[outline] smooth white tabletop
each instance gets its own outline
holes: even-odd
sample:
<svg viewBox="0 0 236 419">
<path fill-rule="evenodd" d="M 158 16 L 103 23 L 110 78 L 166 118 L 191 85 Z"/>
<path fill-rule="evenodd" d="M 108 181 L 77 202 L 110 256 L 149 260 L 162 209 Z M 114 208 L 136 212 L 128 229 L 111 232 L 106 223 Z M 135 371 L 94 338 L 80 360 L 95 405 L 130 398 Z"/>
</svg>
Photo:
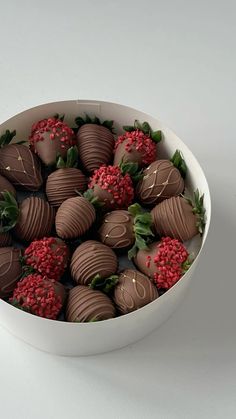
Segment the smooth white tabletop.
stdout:
<svg viewBox="0 0 236 419">
<path fill-rule="evenodd" d="M 176 132 L 195 154 L 205 171 L 210 185 L 213 203 L 213 219 L 209 238 L 185 301 L 169 321 L 144 340 L 120 351 L 86 358 L 63 358 L 42 353 L 22 343 L 0 328 L 0 419 L 87 419 L 98 418 L 131 419 L 162 418 L 167 419 L 236 418 L 236 314 L 235 309 L 236 287 L 235 261 L 236 193 L 236 75 L 235 42 L 236 34 L 235 17 L 236 9 L 234 1 L 193 0 L 125 1 L 106 0 L 94 1 L 29 0 L 9 1 L 0 4 L 0 122 L 22 110 L 43 102 L 77 98 L 110 100 L 133 106 L 156 116 Z"/>
</svg>

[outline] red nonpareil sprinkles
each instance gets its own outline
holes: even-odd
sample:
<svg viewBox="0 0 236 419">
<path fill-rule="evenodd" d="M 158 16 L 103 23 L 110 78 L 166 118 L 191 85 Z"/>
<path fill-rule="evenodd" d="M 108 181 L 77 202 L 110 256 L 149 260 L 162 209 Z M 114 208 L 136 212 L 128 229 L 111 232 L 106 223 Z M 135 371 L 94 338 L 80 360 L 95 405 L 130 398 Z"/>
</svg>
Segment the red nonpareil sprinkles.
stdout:
<svg viewBox="0 0 236 419">
<path fill-rule="evenodd" d="M 40 141 L 44 141 L 44 133 L 49 133 L 50 140 L 59 140 L 61 144 L 61 148 L 65 148 L 65 145 L 69 146 L 73 146 L 76 142 L 73 130 L 65 123 L 59 119 L 53 118 L 44 119 L 39 121 L 32 126 L 31 134 L 29 138 L 29 141 L 34 150 L 34 144 Z"/>
<path fill-rule="evenodd" d="M 115 203 L 115 206 L 121 208 L 128 207 L 131 203 L 134 197 L 134 191 L 132 182 L 131 178 L 129 174 L 122 175 L 121 169 L 117 166 L 101 166 L 100 168 L 94 171 L 94 175 L 90 179 L 89 188 L 93 189 L 95 185 L 99 186 L 101 189 L 106 190 L 112 195 Z"/>
<path fill-rule="evenodd" d="M 40 240 L 36 240 L 31 243 L 28 248 L 26 248 L 24 253 L 25 259 L 25 263 L 33 267 L 37 271 L 43 275 L 55 280 L 59 280 L 63 274 L 67 265 L 68 255 L 68 249 L 65 243 L 58 239 L 53 237 L 46 237 Z"/>
<path fill-rule="evenodd" d="M 139 130 L 135 130 L 131 132 L 127 132 L 123 135 L 118 137 L 118 138 L 115 145 L 115 150 L 117 149 L 120 144 L 127 140 L 125 147 L 126 152 L 130 152 L 134 149 L 139 152 L 142 156 L 142 162 L 145 164 L 149 164 L 156 160 L 156 145 L 149 136 L 143 133 L 143 132 Z"/>
<path fill-rule="evenodd" d="M 154 280 L 158 288 L 166 290 L 170 288 L 180 279 L 184 272 L 183 265 L 187 260 L 189 256 L 189 254 L 183 244 L 179 240 L 168 237 L 163 237 L 157 247 L 157 251 L 156 255 L 153 260 L 153 261 L 157 268 L 157 270 L 154 274 Z M 147 263 L 150 267 L 151 256 L 147 256 Z"/>
<path fill-rule="evenodd" d="M 62 307 L 62 299 L 60 295 L 57 295 L 54 286 L 54 282 L 44 278 L 38 274 L 31 274 L 26 277 L 18 283 L 16 288 L 14 291 L 13 296 L 10 300 L 10 302 L 17 304 L 22 308 L 38 316 L 50 319 L 56 319 Z"/>
</svg>

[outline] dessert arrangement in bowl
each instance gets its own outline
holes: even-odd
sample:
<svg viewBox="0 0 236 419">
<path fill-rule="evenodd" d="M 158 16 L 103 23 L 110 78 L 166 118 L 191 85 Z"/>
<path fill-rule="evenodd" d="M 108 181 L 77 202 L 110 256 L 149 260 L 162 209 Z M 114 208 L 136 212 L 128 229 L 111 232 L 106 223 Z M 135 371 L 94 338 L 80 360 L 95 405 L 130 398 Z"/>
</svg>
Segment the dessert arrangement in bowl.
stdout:
<svg viewBox="0 0 236 419">
<path fill-rule="evenodd" d="M 41 349 L 60 354 L 73 355 L 96 353 L 120 347 L 144 336 L 164 321 L 175 308 L 187 287 L 186 283 L 204 242 L 209 224 L 210 202 L 208 187 L 200 167 L 185 145 L 171 133 L 153 118 L 124 106 L 102 102 L 67 101 L 45 105 L 26 111 L 3 124 L 0 131 L 0 323 L 17 336 Z"/>
</svg>

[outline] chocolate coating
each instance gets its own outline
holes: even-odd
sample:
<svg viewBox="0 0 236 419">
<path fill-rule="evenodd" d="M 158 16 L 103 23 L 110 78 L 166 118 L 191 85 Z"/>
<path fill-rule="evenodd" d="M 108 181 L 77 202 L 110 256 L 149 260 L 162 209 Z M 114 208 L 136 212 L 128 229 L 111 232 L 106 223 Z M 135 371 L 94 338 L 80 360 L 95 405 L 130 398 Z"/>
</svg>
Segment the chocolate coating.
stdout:
<svg viewBox="0 0 236 419">
<path fill-rule="evenodd" d="M 94 124 L 84 124 L 79 130 L 77 135 L 79 155 L 85 169 L 90 173 L 97 169 L 104 164 L 108 164 L 111 160 L 113 156 L 114 140 L 114 136 L 108 128 Z"/>
<path fill-rule="evenodd" d="M 114 302 L 118 309 L 121 314 L 126 314 L 136 310 L 144 306 L 153 301 L 158 297 L 158 293 L 157 289 L 148 277 L 144 275 L 136 270 L 130 269 L 126 269 L 121 273 L 119 277 L 119 281 L 115 289 L 113 298 Z"/>
<path fill-rule="evenodd" d="M 0 249 L 0 298 L 5 298 L 9 297 L 12 293 L 17 283 L 20 278 L 22 271 L 20 260 L 20 253 L 21 255 L 20 249 L 16 249 L 12 247 L 4 247 Z"/>
<path fill-rule="evenodd" d="M 0 199 L 2 199 L 2 195 L 1 192 L 7 191 L 11 193 L 15 198 L 16 196 L 16 191 L 13 185 L 4 177 L 0 175 Z"/>
<path fill-rule="evenodd" d="M 158 251 L 157 246 L 159 242 L 155 242 L 151 244 L 150 244 L 148 248 L 148 249 L 139 250 L 136 255 L 134 259 L 135 264 L 142 273 L 151 278 L 154 278 L 154 273 L 157 272 L 157 268 L 154 262 L 154 259 Z M 149 265 L 148 268 L 146 264 L 147 260 L 147 256 L 151 256 L 151 260 L 149 260 Z"/>
<path fill-rule="evenodd" d="M 71 274 L 73 278 L 78 284 L 87 285 L 91 282 L 94 277 L 98 274 L 103 278 L 109 277 L 110 275 L 115 273 L 118 265 L 118 261 L 116 256 L 112 249 L 97 241 L 93 240 L 89 240 L 81 244 L 75 251 L 72 256 L 71 265 Z"/>
<path fill-rule="evenodd" d="M 143 166 L 142 161 L 142 153 L 136 150 L 135 146 L 132 146 L 130 151 L 128 152 L 125 147 L 130 141 L 131 140 L 127 139 L 120 143 L 115 151 L 113 164 L 118 166 L 121 162 L 125 163 L 129 162 L 138 163 L 139 166 Z"/>
<path fill-rule="evenodd" d="M 15 235 L 21 240 L 30 241 L 48 236 L 49 236 L 54 222 L 54 210 L 50 206 L 48 202 L 40 198 L 32 196 L 23 200 L 19 207 L 20 211 L 20 215 L 16 226 L 14 230 Z"/>
<path fill-rule="evenodd" d="M 57 158 L 58 154 L 59 155 L 63 158 L 65 158 L 67 154 L 68 149 L 71 147 L 71 143 L 64 143 L 64 148 L 61 147 L 61 143 L 60 139 L 64 136 L 64 133 L 59 133 L 59 136 L 55 139 L 57 140 L 51 140 L 50 136 L 51 132 L 50 131 L 42 134 L 41 134 L 43 138 L 43 141 L 39 141 L 34 144 L 35 151 L 36 151 L 40 158 L 44 163 L 46 165 L 52 165 L 56 162 Z M 71 138 L 72 140 L 72 135 Z"/>
<path fill-rule="evenodd" d="M 182 193 L 184 189 L 184 181 L 178 169 L 168 160 L 157 160 L 149 165 L 143 172 L 143 178 L 139 182 L 136 189 L 136 193 L 139 199 L 142 204 L 147 205 L 155 204 L 159 202 L 172 196 L 176 196 Z"/>
<path fill-rule="evenodd" d="M 116 210 L 106 214 L 103 219 L 101 226 L 98 232 L 101 242 L 112 248 L 122 249 L 123 248 L 127 248 L 132 246 L 135 240 L 135 235 L 133 229 L 133 225 L 134 219 L 132 215 L 128 211 L 124 210 Z"/>
<path fill-rule="evenodd" d="M 46 185 L 46 192 L 48 200 L 51 205 L 55 207 L 59 207 L 66 199 L 74 197 L 78 195 L 76 191 L 82 192 L 86 190 L 87 185 L 87 181 L 85 176 L 79 169 L 75 168 L 63 168 L 57 170 L 50 174 L 47 180 Z"/>
<path fill-rule="evenodd" d="M 115 317 L 115 308 L 112 302 L 109 297 L 100 291 L 91 289 L 88 287 L 79 285 L 70 290 L 68 298 L 66 314 L 66 320 L 69 322 L 84 322 L 99 321 L 104 320 Z"/>
<path fill-rule="evenodd" d="M 190 239 L 198 233 L 197 224 L 197 220 L 196 216 L 192 211 L 192 207 L 185 198 L 181 197 L 172 197 L 159 204 L 154 207 L 151 212 L 154 228 L 156 233 L 161 236 L 167 236 L 178 239 L 182 241 L 186 241 Z"/>
<path fill-rule="evenodd" d="M 57 211 L 55 223 L 58 236 L 64 239 L 68 239 L 77 238 L 83 235 L 91 226 L 95 220 L 96 216 L 96 212 L 93 206 L 85 197 L 78 197 L 70 198 L 63 202 Z"/>
<path fill-rule="evenodd" d="M 13 185 L 22 189 L 26 189 L 32 191 L 37 191 L 41 186 L 43 182 L 40 163 L 37 157 L 31 152 L 29 148 L 23 145 L 13 144 L 9 144 L 0 149 L 0 173 L 8 179 Z"/>
<path fill-rule="evenodd" d="M 0 247 L 4 247 L 9 246 L 12 244 L 12 238 L 10 233 L 8 232 L 3 232 L 5 233 L 0 233 Z"/>
</svg>

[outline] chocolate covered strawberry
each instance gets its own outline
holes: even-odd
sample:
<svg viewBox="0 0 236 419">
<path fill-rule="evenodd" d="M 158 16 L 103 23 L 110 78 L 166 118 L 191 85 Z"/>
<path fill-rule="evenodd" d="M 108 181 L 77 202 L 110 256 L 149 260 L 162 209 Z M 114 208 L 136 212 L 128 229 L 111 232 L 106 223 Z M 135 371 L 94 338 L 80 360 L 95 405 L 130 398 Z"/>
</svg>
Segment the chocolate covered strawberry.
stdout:
<svg viewBox="0 0 236 419">
<path fill-rule="evenodd" d="M 89 188 L 93 191 L 94 197 L 96 197 L 100 202 L 104 204 L 104 209 L 110 210 L 114 209 L 118 209 L 127 208 L 131 204 L 134 197 L 134 190 L 132 181 L 130 175 L 127 173 L 123 175 L 120 167 L 116 166 L 102 166 L 97 170 L 95 170 L 94 174 L 90 179 Z"/>
<path fill-rule="evenodd" d="M 194 194 L 193 200 L 187 199 L 181 196 L 173 197 L 169 198 L 154 207 L 151 212 L 155 232 L 161 236 L 169 236 L 183 241 L 187 241 L 199 233 L 202 234 L 205 226 L 205 210 L 203 204 L 204 195 L 201 196 L 197 189 Z"/>
<path fill-rule="evenodd" d="M 58 155 L 65 157 L 68 149 L 75 144 L 75 137 L 74 132 L 63 120 L 63 116 L 61 119 L 57 114 L 56 116 L 49 118 L 41 120 L 33 124 L 30 135 L 29 140 L 32 149 L 40 158 L 46 165 L 51 165 L 55 164 L 57 159 Z"/>
<path fill-rule="evenodd" d="M 176 239 L 172 239 L 169 237 L 163 237 L 160 241 L 151 244 L 148 249 L 139 250 L 135 258 L 135 263 L 139 270 L 148 276 L 153 279 L 159 289 L 167 290 L 173 286 L 189 268 L 191 264 L 188 251 L 180 241 Z"/>
<path fill-rule="evenodd" d="M 50 319 L 57 319 L 58 316 L 63 306 L 65 299 L 65 290 L 62 284 L 56 281 L 51 280 L 46 278 L 39 274 L 35 273 L 27 276 L 18 282 L 17 286 L 14 291 L 13 296 L 10 300 L 11 304 L 21 309 L 29 312 L 32 314 L 42 317 Z"/>
<path fill-rule="evenodd" d="M 41 173 L 41 167 L 39 159 L 32 152 L 28 147 L 19 143 L 10 144 L 11 140 L 13 139 L 16 134 L 16 131 L 10 132 L 8 129 L 0 138 L 0 174 L 10 181 L 15 187 L 32 191 L 37 191 L 42 185 L 43 181 Z M 7 190 L 11 192 L 15 195 L 14 191 L 7 188 Z"/>
<path fill-rule="evenodd" d="M 87 114 L 84 119 L 81 117 L 77 117 L 75 121 L 79 128 L 77 135 L 77 144 L 81 161 L 85 169 L 89 173 L 91 173 L 102 165 L 106 165 L 110 163 L 113 157 L 114 140 L 113 129 L 113 121 L 107 121 L 101 122 L 99 118 L 90 118 Z"/>
<path fill-rule="evenodd" d="M 186 164 L 179 150 L 176 150 L 171 160 L 163 159 L 157 160 L 151 163 L 148 167 L 144 169 L 142 178 L 139 181 L 136 188 L 136 194 L 138 198 L 143 205 L 154 205 L 172 196 L 179 196 L 184 190 L 184 180 L 187 170 Z"/>
<path fill-rule="evenodd" d="M 47 201 L 41 198 L 32 196 L 23 200 L 19 205 L 11 193 L 7 192 L 2 192 L 3 198 L 0 202 L 0 233 L 5 233 L 14 228 L 14 233 L 19 240 L 31 241 L 37 238 L 39 239 L 50 234 L 54 220 L 54 211 Z"/>
<path fill-rule="evenodd" d="M 96 213 L 93 205 L 89 201 L 89 200 L 82 196 L 77 196 L 66 200 L 62 203 L 57 212 L 56 217 L 55 224 L 57 235 L 63 239 L 72 239 L 80 237 L 91 227 L 96 217 Z"/>
<path fill-rule="evenodd" d="M 131 162 L 138 163 L 139 167 L 142 167 L 151 163 L 156 160 L 157 152 L 157 143 L 161 141 L 161 131 L 153 131 L 147 121 L 142 124 L 135 119 L 134 126 L 124 126 L 123 129 L 127 132 L 123 135 L 119 136 L 115 144 L 114 165 L 119 165 L 123 163 Z"/>
<path fill-rule="evenodd" d="M 129 248 L 128 256 L 130 259 L 134 257 L 138 249 L 143 249 L 147 248 L 147 244 L 154 233 L 151 231 L 152 219 L 151 214 L 143 211 L 140 205 L 136 203 L 128 207 L 128 210 L 116 210 L 106 214 L 103 219 L 98 232 L 101 242 L 114 249 L 120 249 Z"/>
<path fill-rule="evenodd" d="M 57 166 L 57 170 L 56 170 L 48 176 L 46 184 L 46 194 L 49 202 L 53 207 L 57 207 L 61 205 L 66 199 L 74 197 L 78 195 L 77 191 L 78 192 L 84 192 L 87 186 L 87 181 L 85 175 L 77 168 L 78 158 L 78 151 L 76 146 L 70 148 L 67 152 L 67 157 L 64 161 L 62 157 L 58 157 Z"/>
<path fill-rule="evenodd" d="M 45 237 L 40 240 L 35 240 L 25 249 L 24 254 L 24 263 L 25 271 L 29 267 L 43 275 L 55 280 L 60 280 L 67 266 L 69 255 L 69 250 L 67 246 L 61 239 L 53 237 Z"/>
</svg>

